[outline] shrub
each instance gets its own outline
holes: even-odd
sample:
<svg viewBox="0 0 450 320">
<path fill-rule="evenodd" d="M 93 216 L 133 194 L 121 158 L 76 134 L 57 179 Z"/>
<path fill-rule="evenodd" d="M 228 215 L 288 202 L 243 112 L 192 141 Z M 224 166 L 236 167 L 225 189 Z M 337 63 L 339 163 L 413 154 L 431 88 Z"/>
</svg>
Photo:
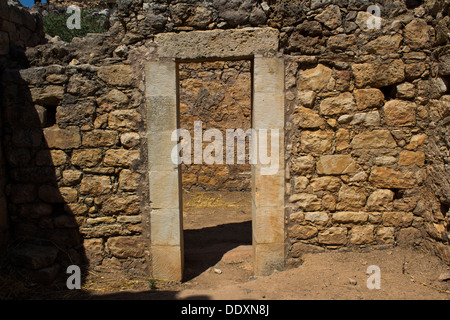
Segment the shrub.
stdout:
<svg viewBox="0 0 450 320">
<path fill-rule="evenodd" d="M 88 10 L 81 10 L 81 29 L 69 29 L 67 26 L 67 20 L 73 14 L 52 12 L 45 16 L 43 20 L 44 24 L 44 31 L 51 36 L 59 36 L 62 40 L 67 42 L 71 42 L 74 37 L 82 37 L 90 33 L 99 33 L 106 32 L 107 30 L 104 25 L 104 19 L 101 17 L 93 15 Z"/>
</svg>

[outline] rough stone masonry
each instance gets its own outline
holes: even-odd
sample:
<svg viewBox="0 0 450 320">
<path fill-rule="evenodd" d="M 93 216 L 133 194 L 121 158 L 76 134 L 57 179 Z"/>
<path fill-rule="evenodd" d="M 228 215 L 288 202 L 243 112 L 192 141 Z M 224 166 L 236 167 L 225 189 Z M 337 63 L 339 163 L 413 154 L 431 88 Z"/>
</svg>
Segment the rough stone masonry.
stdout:
<svg viewBox="0 0 450 320">
<path fill-rule="evenodd" d="M 398 246 L 426 247 L 450 265 L 449 226 L 450 186 L 450 96 L 449 1 L 428 0 L 422 1 L 380 0 L 381 29 L 368 29 L 367 20 L 373 17 L 366 9 L 374 3 L 364 0 L 279 0 L 135 1 L 117 0 L 111 15 L 111 29 L 105 34 L 90 34 L 67 43 L 55 38 L 43 37 L 40 14 L 27 14 L 19 5 L 0 0 L 0 38 L 2 130 L 0 221 L 3 243 L 11 244 L 11 262 L 45 278 L 51 278 L 70 264 L 83 264 L 90 268 L 108 268 L 131 274 L 153 276 L 151 237 L 161 231 L 153 229 L 150 220 L 149 167 L 148 150 L 155 147 L 147 124 L 145 62 L 183 57 L 193 60 L 203 60 L 208 52 L 223 52 L 218 58 L 236 57 L 254 59 L 254 46 L 264 49 L 259 54 L 284 59 L 284 88 L 277 94 L 284 98 L 284 234 L 285 266 L 296 266 L 305 252 L 370 249 Z M 255 34 L 263 35 L 266 42 L 255 43 Z M 272 228 L 269 220 L 263 227 Z M 197 47 L 203 41 L 208 46 Z"/>
</svg>

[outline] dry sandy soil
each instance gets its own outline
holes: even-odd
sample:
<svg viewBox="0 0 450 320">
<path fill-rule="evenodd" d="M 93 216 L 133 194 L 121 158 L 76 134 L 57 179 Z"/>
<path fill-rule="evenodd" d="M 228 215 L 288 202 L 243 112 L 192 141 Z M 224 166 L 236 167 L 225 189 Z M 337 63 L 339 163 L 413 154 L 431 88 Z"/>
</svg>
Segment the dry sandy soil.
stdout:
<svg viewBox="0 0 450 320">
<path fill-rule="evenodd" d="M 29 299 L 131 299 L 168 300 L 179 299 L 226 300 L 383 300 L 450 300 L 450 281 L 439 281 L 439 275 L 450 272 L 450 268 L 434 255 L 419 249 L 394 248 L 367 252 L 327 252 L 319 254 L 305 254 L 301 265 L 295 268 L 275 272 L 269 276 L 256 278 L 252 276 L 251 217 L 250 193 L 194 193 L 184 195 L 185 282 L 171 283 L 144 278 L 122 278 L 113 272 L 109 273 L 90 272 L 82 286 L 82 290 L 37 291 L 28 296 Z M 367 281 L 370 275 L 366 274 L 367 268 L 372 265 L 380 267 L 381 283 L 380 289 L 368 290 Z"/>
<path fill-rule="evenodd" d="M 148 282 L 136 282 L 132 290 L 125 284 L 114 288 L 115 292 L 101 287 L 98 283 L 86 290 L 92 299 L 191 299 L 236 300 L 247 299 L 266 300 L 287 300 L 312 299 L 316 300 L 393 299 L 450 300 L 450 281 L 440 281 L 439 276 L 450 271 L 450 267 L 446 266 L 438 257 L 419 249 L 394 248 L 369 252 L 329 252 L 318 254 L 307 254 L 303 256 L 304 263 L 297 267 L 283 271 L 275 272 L 269 276 L 256 278 L 252 276 L 251 222 L 250 195 L 242 192 L 233 194 L 199 193 L 185 194 L 184 199 L 185 272 L 187 280 L 181 283 L 155 282 L 150 291 Z M 381 282 L 380 289 L 367 289 L 367 269 L 371 264 L 380 267 Z"/>
</svg>

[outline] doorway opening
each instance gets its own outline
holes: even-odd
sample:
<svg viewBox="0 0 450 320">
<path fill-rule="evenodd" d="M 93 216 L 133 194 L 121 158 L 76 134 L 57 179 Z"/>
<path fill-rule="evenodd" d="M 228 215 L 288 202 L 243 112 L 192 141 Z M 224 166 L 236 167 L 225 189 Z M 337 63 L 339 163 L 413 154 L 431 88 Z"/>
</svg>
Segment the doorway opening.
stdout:
<svg viewBox="0 0 450 320">
<path fill-rule="evenodd" d="M 189 280 L 205 272 L 225 273 L 236 281 L 241 277 L 247 279 L 252 273 L 252 204 L 251 166 L 249 162 L 249 139 L 245 139 L 245 161 L 238 160 L 238 141 L 233 137 L 232 151 L 227 137 L 230 131 L 241 130 L 245 132 L 252 127 L 252 60 L 226 60 L 183 62 L 178 63 L 178 98 L 179 128 L 189 131 L 191 151 L 191 163 L 184 163 L 180 165 L 183 221 L 184 255 L 184 280 Z M 238 253 L 229 253 L 230 259 L 221 260 L 231 250 Z M 211 155 L 214 161 L 208 161 L 207 156 Z M 212 138 L 207 133 L 216 133 Z"/>
</svg>

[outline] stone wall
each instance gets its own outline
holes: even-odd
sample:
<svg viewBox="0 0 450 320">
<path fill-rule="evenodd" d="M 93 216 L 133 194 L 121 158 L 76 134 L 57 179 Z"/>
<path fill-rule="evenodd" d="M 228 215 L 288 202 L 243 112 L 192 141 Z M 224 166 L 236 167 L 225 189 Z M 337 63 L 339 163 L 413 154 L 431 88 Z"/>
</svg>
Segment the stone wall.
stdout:
<svg viewBox="0 0 450 320">
<path fill-rule="evenodd" d="M 194 121 L 201 121 L 203 125 L 203 130 L 219 129 L 224 139 L 223 158 L 223 165 L 190 164 L 182 166 L 182 173 L 183 189 L 189 190 L 193 188 L 200 190 L 207 190 L 250 191 L 251 168 L 247 160 L 245 165 L 236 164 L 237 147 L 234 148 L 235 159 L 232 164 L 226 164 L 226 129 L 241 129 L 245 131 L 251 127 L 251 62 L 245 61 L 222 61 L 198 63 L 183 63 L 179 65 L 180 83 L 180 128 L 188 129 L 192 138 L 191 146 L 194 146 Z M 204 147 L 211 142 L 203 142 Z M 247 150 L 248 155 L 248 143 Z"/>
<path fill-rule="evenodd" d="M 154 232 L 149 224 L 148 163 L 147 147 L 153 148 L 149 141 L 144 94 L 145 89 L 144 64 L 159 54 L 162 59 L 177 56 L 176 48 L 161 46 L 172 38 L 174 32 L 184 32 L 183 54 L 192 59 L 202 59 L 195 47 L 199 34 L 189 31 L 202 30 L 214 47 L 224 46 L 224 58 L 230 53 L 246 57 L 251 50 L 243 49 L 232 36 L 245 34 L 243 27 L 273 27 L 278 37 L 279 52 L 265 52 L 266 55 L 283 54 L 285 66 L 286 249 L 288 266 L 300 262 L 302 253 L 334 249 L 343 250 L 400 245 L 423 246 L 435 251 L 445 261 L 450 264 L 450 251 L 448 243 L 449 173 L 449 66 L 448 38 L 449 18 L 449 2 L 428 0 L 417 6 L 407 1 L 379 1 L 382 19 L 381 29 L 367 29 L 369 2 L 356 0 L 340 1 L 230 1 L 212 0 L 208 1 L 117 1 L 116 22 L 107 33 L 74 40 L 69 44 L 54 40 L 44 45 L 27 49 L 26 56 L 31 67 L 24 70 L 5 70 L 3 81 L 7 93 L 4 98 L 5 127 L 4 146 L 9 171 L 8 192 L 9 213 L 16 240 L 40 238 L 40 245 L 59 247 L 34 269 L 88 259 L 90 266 L 116 268 L 135 274 L 152 274 L 149 233 Z M 16 255 L 16 262 L 28 261 L 26 247 Z M 226 41 L 217 38 L 221 29 L 226 29 Z M 17 108 L 22 108 L 25 117 L 18 117 Z M 256 45 L 250 36 L 246 43 Z"/>
<path fill-rule="evenodd" d="M 32 15 L 24 8 L 18 5 L 12 6 L 8 5 L 6 0 L 0 0 L 0 78 L 4 69 L 10 66 L 19 67 L 23 65 L 24 49 L 27 46 L 34 46 L 40 43 L 44 35 L 42 29 L 42 18 L 38 15 Z M 7 241 L 8 218 L 7 211 L 7 201 L 4 192 L 7 181 L 4 157 L 3 139 L 1 139 L 3 132 L 3 125 L 0 120 L 0 140 L 0 173 L 0 246 L 6 245 Z M 2 84 L 0 84 L 0 95 L 6 94 L 6 90 Z M 0 118 L 3 119 L 3 114 Z"/>
</svg>

